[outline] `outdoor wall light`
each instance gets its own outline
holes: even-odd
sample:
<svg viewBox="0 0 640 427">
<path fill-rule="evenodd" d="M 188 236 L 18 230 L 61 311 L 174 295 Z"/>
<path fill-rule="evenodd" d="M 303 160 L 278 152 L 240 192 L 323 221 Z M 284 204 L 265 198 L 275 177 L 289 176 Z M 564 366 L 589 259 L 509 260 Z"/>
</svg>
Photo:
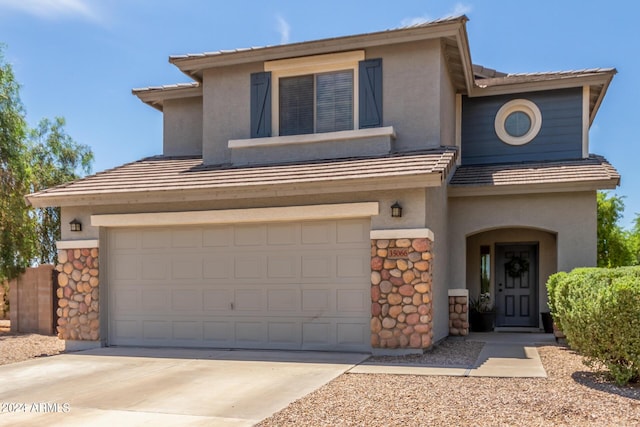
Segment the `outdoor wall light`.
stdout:
<svg viewBox="0 0 640 427">
<path fill-rule="evenodd" d="M 402 217 L 402 206 L 396 201 L 391 207 L 391 215 L 393 218 L 397 218 Z"/>
<path fill-rule="evenodd" d="M 82 231 L 82 223 L 76 219 L 74 219 L 69 223 L 70 227 L 70 231 L 74 232 L 78 232 Z"/>
</svg>

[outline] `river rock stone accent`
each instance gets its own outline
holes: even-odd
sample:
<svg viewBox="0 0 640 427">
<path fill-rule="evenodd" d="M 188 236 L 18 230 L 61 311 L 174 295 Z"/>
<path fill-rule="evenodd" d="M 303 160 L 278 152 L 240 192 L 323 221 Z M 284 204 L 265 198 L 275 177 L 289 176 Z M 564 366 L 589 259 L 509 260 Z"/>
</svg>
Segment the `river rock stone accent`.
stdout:
<svg viewBox="0 0 640 427">
<path fill-rule="evenodd" d="M 372 302 L 371 313 L 371 344 L 373 348 L 402 349 L 426 349 L 432 345 L 432 242 L 424 237 L 413 239 L 371 239 L 371 298 Z"/>
<path fill-rule="evenodd" d="M 468 308 L 469 301 L 468 290 L 464 289 L 465 290 L 449 290 L 449 335 L 454 336 L 467 336 L 469 333 Z"/>
<path fill-rule="evenodd" d="M 65 340 L 89 340 L 94 341 L 99 340 L 99 273 L 98 248 L 84 248 L 80 249 L 62 249 L 58 251 L 58 263 L 55 269 L 59 272 L 57 289 L 58 305 L 57 311 L 58 319 L 57 326 L 58 338 Z"/>
</svg>

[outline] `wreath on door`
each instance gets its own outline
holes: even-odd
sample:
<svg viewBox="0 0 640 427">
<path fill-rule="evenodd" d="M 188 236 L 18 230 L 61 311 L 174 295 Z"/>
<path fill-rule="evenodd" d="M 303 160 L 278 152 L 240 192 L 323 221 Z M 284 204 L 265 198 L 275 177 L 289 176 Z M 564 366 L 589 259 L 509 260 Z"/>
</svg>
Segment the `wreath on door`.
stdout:
<svg viewBox="0 0 640 427">
<path fill-rule="evenodd" d="M 529 271 L 529 262 L 528 260 L 518 256 L 513 256 L 505 265 L 505 269 L 508 275 L 513 278 L 519 278 L 525 273 Z"/>
</svg>

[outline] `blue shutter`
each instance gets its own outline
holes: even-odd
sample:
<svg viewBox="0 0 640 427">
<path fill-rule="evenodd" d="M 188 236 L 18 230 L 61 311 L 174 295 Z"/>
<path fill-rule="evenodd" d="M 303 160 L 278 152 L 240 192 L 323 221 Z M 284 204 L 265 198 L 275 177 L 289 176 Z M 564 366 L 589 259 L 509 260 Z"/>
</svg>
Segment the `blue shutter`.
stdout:
<svg viewBox="0 0 640 427">
<path fill-rule="evenodd" d="M 359 128 L 381 127 L 383 123 L 382 108 L 382 58 L 360 61 L 359 66 Z"/>
<path fill-rule="evenodd" d="M 251 138 L 270 137 L 271 135 L 271 72 L 260 72 L 251 74 L 251 128 Z"/>
</svg>

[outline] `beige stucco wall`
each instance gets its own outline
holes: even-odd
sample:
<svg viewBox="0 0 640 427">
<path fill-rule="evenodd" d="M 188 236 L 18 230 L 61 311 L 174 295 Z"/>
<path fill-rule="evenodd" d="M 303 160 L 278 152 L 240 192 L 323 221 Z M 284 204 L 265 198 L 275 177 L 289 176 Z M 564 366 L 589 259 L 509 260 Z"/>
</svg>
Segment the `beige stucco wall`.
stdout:
<svg viewBox="0 0 640 427">
<path fill-rule="evenodd" d="M 556 235 L 557 255 L 557 271 L 568 271 L 576 267 L 596 265 L 597 237 L 596 194 L 594 190 L 585 192 L 512 195 L 506 196 L 454 197 L 449 199 L 449 269 L 450 273 L 449 288 L 466 288 L 467 273 L 465 263 L 467 252 L 467 237 L 482 231 L 504 228 L 530 228 L 548 232 Z"/>
<path fill-rule="evenodd" d="M 202 97 L 189 98 L 168 100 L 164 101 L 163 114 L 163 155 L 170 156 L 202 155 L 202 128 L 203 122 Z"/>
<path fill-rule="evenodd" d="M 440 145 L 447 146 L 455 146 L 456 102 L 456 92 L 448 70 L 446 61 L 441 51 L 440 60 L 440 104 L 440 118 L 439 122 L 440 126 Z"/>
<path fill-rule="evenodd" d="M 383 121 L 385 126 L 393 126 L 397 134 L 395 147 L 398 151 L 422 149 L 441 146 L 440 135 L 441 118 L 440 114 L 441 80 L 441 49 L 439 40 L 424 41 L 367 49 L 366 58 L 383 58 Z"/>
<path fill-rule="evenodd" d="M 393 147 L 398 151 L 425 149 L 453 143 L 454 110 L 455 101 L 454 92 L 448 76 L 442 77 L 441 73 L 447 73 L 438 39 L 365 49 L 365 58 L 383 58 L 383 126 L 394 126 L 397 136 Z M 222 164 L 232 162 L 228 143 L 229 139 L 245 139 L 250 137 L 250 74 L 265 70 L 262 62 L 205 70 L 203 81 L 203 155 L 205 164 Z M 290 145 L 289 150 L 309 150 L 306 146 Z M 441 113 L 441 101 L 447 110 Z M 441 141 L 442 136 L 447 138 L 446 144 Z"/>
<path fill-rule="evenodd" d="M 447 187 L 444 185 L 438 188 L 430 188 L 426 190 L 425 206 L 426 226 L 434 232 L 432 271 L 433 282 L 432 289 L 433 341 L 437 342 L 447 336 L 449 332 L 448 324 L 449 320 L 448 291 L 449 264 L 448 215 Z"/>
<path fill-rule="evenodd" d="M 380 214 L 372 218 L 372 229 L 421 228 L 429 225 L 425 222 L 425 194 L 424 189 L 405 189 L 401 190 L 373 192 L 361 192 L 304 196 L 273 198 L 257 198 L 229 200 L 157 204 L 136 204 L 134 200 L 127 204 L 104 206 L 62 207 L 62 240 L 99 239 L 99 229 L 90 225 L 91 214 L 138 213 L 210 210 L 292 206 L 363 202 L 378 201 L 380 208 Z M 390 206 L 397 201 L 403 206 L 403 218 L 392 218 Z M 70 232 L 68 223 L 75 218 L 82 222 L 84 229 L 80 232 Z"/>
<path fill-rule="evenodd" d="M 250 137 L 250 73 L 263 71 L 263 63 L 253 63 L 240 66 L 219 68 L 206 70 L 203 75 L 203 159 L 206 164 L 220 164 L 229 163 L 231 159 L 228 143 L 229 139 L 242 139 Z"/>
</svg>

